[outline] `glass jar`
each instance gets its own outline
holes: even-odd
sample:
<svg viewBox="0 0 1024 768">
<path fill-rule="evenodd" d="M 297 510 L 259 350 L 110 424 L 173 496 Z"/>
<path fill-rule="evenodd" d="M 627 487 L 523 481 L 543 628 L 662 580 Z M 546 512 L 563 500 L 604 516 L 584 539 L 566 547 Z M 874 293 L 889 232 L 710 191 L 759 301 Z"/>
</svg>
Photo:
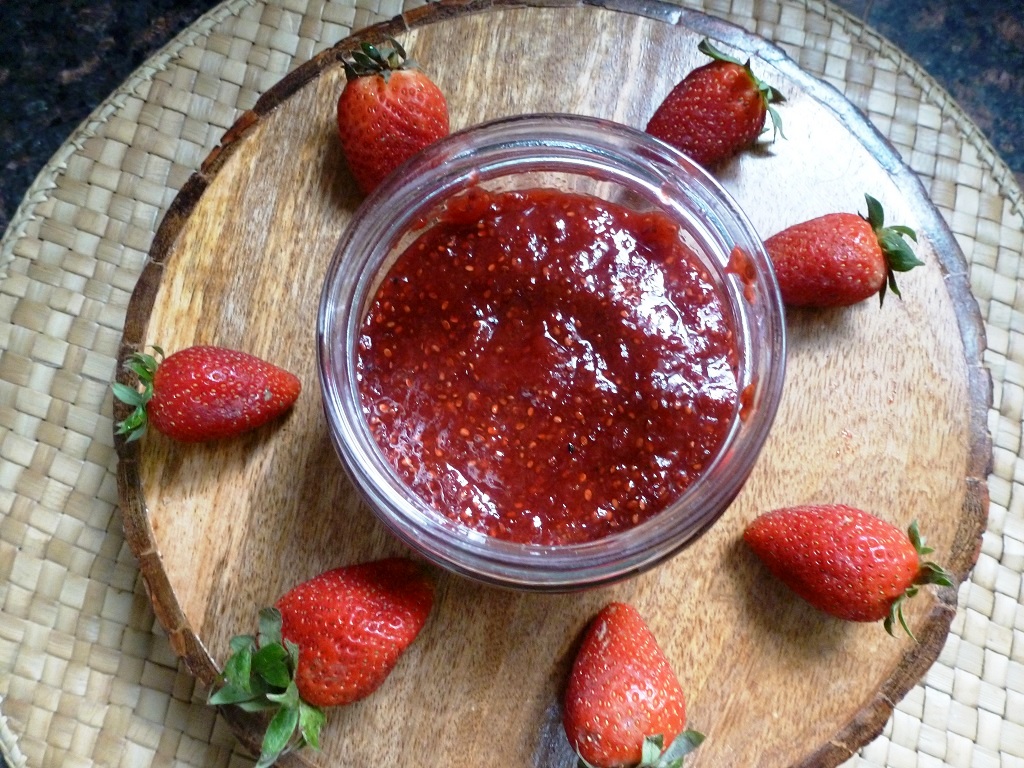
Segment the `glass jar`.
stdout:
<svg viewBox="0 0 1024 768">
<path fill-rule="evenodd" d="M 649 569 L 694 541 L 718 519 L 742 488 L 769 432 L 781 396 L 785 364 L 784 316 L 776 279 L 763 244 L 737 204 L 705 170 L 662 142 L 624 125 L 595 118 L 556 114 L 517 116 L 472 127 L 433 144 L 396 171 L 362 203 L 337 246 L 326 277 L 318 315 L 318 361 L 323 400 L 330 436 L 347 474 L 369 506 L 400 540 L 432 562 L 459 574 L 499 586 L 540 591 L 565 591 L 610 583 Z M 519 543 L 487 535 L 448 518 L 413 492 L 382 453 L 372 436 L 361 401 L 358 366 L 362 326 L 380 283 L 397 258 L 448 201 L 474 187 L 503 191 L 551 188 L 593 196 L 637 210 L 659 210 L 676 223 L 720 290 L 736 333 L 738 398 L 723 444 L 698 477 L 659 513 L 635 526 L 590 542 L 547 545 Z"/>
</svg>

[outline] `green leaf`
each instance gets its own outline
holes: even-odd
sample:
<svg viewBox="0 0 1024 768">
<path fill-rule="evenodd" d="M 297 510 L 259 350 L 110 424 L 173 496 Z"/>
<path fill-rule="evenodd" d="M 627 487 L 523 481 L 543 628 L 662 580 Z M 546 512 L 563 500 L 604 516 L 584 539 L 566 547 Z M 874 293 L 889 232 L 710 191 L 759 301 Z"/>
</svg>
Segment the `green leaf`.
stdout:
<svg viewBox="0 0 1024 768">
<path fill-rule="evenodd" d="M 925 541 L 920 532 L 918 521 L 914 519 L 908 528 L 908 536 L 914 548 L 920 554 L 931 553 L 934 550 L 925 547 Z"/>
<path fill-rule="evenodd" d="M 260 757 L 256 765 L 270 767 L 286 750 L 307 745 L 319 748 L 320 733 L 326 721 L 326 715 L 322 710 L 303 701 L 293 678 L 300 650 L 294 642 L 281 640 L 281 614 L 275 607 L 260 610 L 257 635 L 236 635 L 230 640 L 231 654 L 225 664 L 222 677 L 227 683 L 209 697 L 210 704 L 236 706 L 246 712 L 272 712 L 264 738 Z"/>
<path fill-rule="evenodd" d="M 387 57 L 378 47 L 364 41 L 361 46 L 363 52 L 373 61 L 382 68 L 387 66 Z"/>
<path fill-rule="evenodd" d="M 252 672 L 266 681 L 270 686 L 282 689 L 287 688 L 292 679 L 292 673 L 289 663 L 289 655 L 285 647 L 277 643 L 262 646 L 252 657 Z"/>
<path fill-rule="evenodd" d="M 646 736 L 642 744 L 641 753 L 641 760 L 636 768 L 682 768 L 684 757 L 696 749 L 705 740 L 703 734 L 692 730 L 687 730 L 677 735 L 668 748 L 664 748 L 664 742 L 663 735 L 659 734 Z M 584 766 L 585 762 L 580 757 L 580 764 Z"/>
<path fill-rule="evenodd" d="M 725 53 L 712 44 L 706 37 L 698 43 L 698 50 L 713 59 L 719 61 L 736 64 L 740 66 L 744 66 L 740 60 Z"/>
<path fill-rule="evenodd" d="M 297 708 L 283 708 L 277 712 L 271 720 L 264 736 L 260 758 L 256 764 L 257 768 L 268 768 L 277 760 L 287 747 L 292 738 L 299 720 L 299 713 Z"/>
<path fill-rule="evenodd" d="M 888 290 L 898 297 L 902 297 L 895 278 L 895 272 L 906 272 L 923 264 L 905 238 L 909 238 L 916 242 L 917 236 L 913 229 L 902 225 L 884 226 L 884 211 L 880 201 L 866 193 L 867 215 L 862 217 L 872 227 L 886 262 L 886 278 L 879 292 L 880 307 Z"/>
<path fill-rule="evenodd" d="M 256 638 L 251 635 L 246 635 L 237 635 L 232 637 L 229 643 L 232 653 L 237 653 L 245 649 L 252 651 L 256 650 Z"/>
<path fill-rule="evenodd" d="M 883 626 L 890 635 L 895 635 L 895 625 L 898 623 L 910 637 L 916 641 L 915 637 L 910 629 L 903 611 L 906 601 L 916 596 L 919 591 L 921 585 L 932 584 L 949 587 L 955 586 L 954 578 L 947 570 L 937 563 L 930 561 L 921 561 L 917 574 L 912 585 L 890 605 L 888 614 L 883 620 Z M 907 530 L 908 538 L 919 557 L 930 553 L 934 550 L 927 546 L 918 526 L 918 521 L 914 519 Z"/>
<path fill-rule="evenodd" d="M 143 425 L 127 433 L 118 431 L 120 432 L 117 434 L 127 434 L 126 443 L 134 442 L 144 437 L 147 431 L 147 427 Z"/>
<path fill-rule="evenodd" d="M 251 673 L 252 651 L 250 647 L 245 647 L 230 656 L 225 664 L 223 676 L 227 683 L 247 691 L 252 691 L 251 682 Z"/>
<path fill-rule="evenodd" d="M 677 736 L 661 756 L 660 761 L 656 764 L 657 768 L 678 768 L 683 765 L 684 757 L 698 748 L 704 742 L 705 737 L 702 733 L 692 730 L 685 730 Z"/>
<path fill-rule="evenodd" d="M 326 716 L 323 710 L 300 700 L 299 709 L 299 725 L 300 733 L 304 742 L 314 749 L 319 749 L 319 737 L 326 720 Z"/>
<path fill-rule="evenodd" d="M 374 59 L 372 57 L 361 51 L 353 51 L 352 57 L 356 64 L 367 69 L 372 69 L 375 65 Z"/>
<path fill-rule="evenodd" d="M 120 401 L 131 406 L 137 406 L 144 405 L 145 401 L 142 393 L 137 388 L 129 386 L 119 382 L 114 382 L 111 386 L 115 397 Z"/>
<path fill-rule="evenodd" d="M 382 76 L 386 81 L 393 71 L 413 69 L 417 68 L 415 62 L 408 58 L 407 53 L 400 43 L 393 37 L 387 37 L 388 46 L 376 46 L 367 42 L 361 43 L 359 47 L 349 52 L 342 62 L 348 80 L 353 80 L 363 76 L 376 75 Z"/>
<path fill-rule="evenodd" d="M 254 695 L 252 691 L 230 683 L 228 683 L 211 694 L 208 699 L 208 704 L 215 706 L 238 704 L 250 701 Z"/>
<path fill-rule="evenodd" d="M 922 562 L 921 571 L 918 576 L 918 583 L 923 584 L 933 584 L 941 586 L 953 587 L 955 584 L 953 577 L 947 570 L 937 563 L 929 561 Z"/>
<path fill-rule="evenodd" d="M 122 421 L 117 424 L 116 434 L 123 435 L 128 433 L 128 443 L 142 436 L 146 430 L 147 416 L 144 408 L 140 406 L 134 409 L 131 414 Z"/>
<path fill-rule="evenodd" d="M 896 296 L 901 298 L 901 293 L 895 279 L 895 274 L 889 269 L 887 273 L 886 281 L 879 292 L 879 306 L 883 305 L 887 290 L 889 290 Z"/>
<path fill-rule="evenodd" d="M 641 759 L 641 766 L 655 766 L 663 751 L 663 736 L 660 734 L 645 737 L 642 744 Z"/>
<path fill-rule="evenodd" d="M 301 700 L 296 685 L 293 680 L 282 692 L 269 693 L 265 694 L 267 699 L 278 704 L 283 708 L 293 708 L 297 709 Z"/>
<path fill-rule="evenodd" d="M 783 129 L 781 116 L 777 110 L 772 106 L 767 106 L 768 114 L 773 127 L 773 139 L 776 134 L 781 138 L 786 139 Z M 779 94 L 778 97 L 772 100 L 776 101 L 782 101 L 781 94 Z M 773 93 L 778 94 L 778 92 L 772 89 Z M 767 125 L 764 130 L 767 131 Z"/>
<path fill-rule="evenodd" d="M 134 357 L 126 361 L 124 365 L 125 370 L 135 374 L 140 381 L 144 382 L 151 377 L 151 370 L 145 363 Z"/>
<path fill-rule="evenodd" d="M 129 428 L 144 427 L 146 422 L 146 413 L 144 408 L 140 407 L 136 407 L 128 417 L 122 422 L 121 429 L 125 430 Z"/>
<path fill-rule="evenodd" d="M 144 352 L 136 352 L 125 362 L 124 367 L 137 375 L 143 383 L 150 383 L 156 370 L 164 356 L 163 349 L 155 345 L 151 348 L 156 352 L 153 356 Z"/>
<path fill-rule="evenodd" d="M 259 613 L 259 645 L 282 644 L 281 626 L 282 628 L 282 618 L 279 610 L 272 607 L 261 609 Z"/>
<path fill-rule="evenodd" d="M 289 640 L 285 640 L 284 645 L 288 651 L 291 662 L 291 667 L 293 671 L 298 668 L 299 658 L 299 648 L 297 644 Z"/>
<path fill-rule="evenodd" d="M 236 704 L 239 708 L 246 712 L 253 713 L 264 712 L 272 710 L 276 710 L 279 708 L 277 703 L 267 701 L 264 695 L 260 695 L 248 701 L 243 701 Z"/>
<path fill-rule="evenodd" d="M 884 226 L 884 210 L 878 200 L 868 194 L 865 194 L 867 209 L 867 220 L 874 230 L 881 230 Z"/>
<path fill-rule="evenodd" d="M 950 587 L 955 585 L 953 575 L 935 561 L 926 560 L 921 562 L 920 569 L 915 581 L 915 585 L 932 584 Z M 908 529 L 908 535 L 916 551 L 920 557 L 930 554 L 934 551 L 931 547 L 926 546 L 924 538 L 920 532 L 917 520 L 913 520 Z"/>
<path fill-rule="evenodd" d="M 127 418 L 116 425 L 116 435 L 127 435 L 127 442 L 132 442 L 141 438 L 147 430 L 147 418 L 146 407 L 153 394 L 153 378 L 159 363 L 157 357 L 140 352 L 136 352 L 124 362 L 123 368 L 135 374 L 144 388 L 140 389 L 118 382 L 112 382 L 113 395 L 119 400 L 135 408 Z M 162 359 L 163 350 L 154 346 L 154 348 Z"/>
<path fill-rule="evenodd" d="M 917 591 L 916 587 L 912 587 L 897 598 L 890 607 L 889 613 L 883 621 L 883 627 L 891 636 L 895 636 L 894 626 L 897 621 L 909 637 L 916 642 L 916 638 L 910 628 L 907 622 L 903 611 L 903 607 L 906 601 L 916 595 Z"/>
<path fill-rule="evenodd" d="M 879 241 L 886 258 L 888 268 L 893 271 L 906 272 L 918 266 L 922 266 L 923 262 L 919 260 L 910 245 L 902 236 L 890 228 L 879 233 Z"/>
<path fill-rule="evenodd" d="M 394 37 L 388 36 L 387 39 L 392 46 L 394 53 L 398 55 L 402 60 L 407 59 L 407 52 L 398 40 Z"/>
<path fill-rule="evenodd" d="M 910 237 L 913 241 L 917 242 L 917 236 L 915 231 L 909 227 L 902 225 L 893 225 L 887 228 L 888 230 L 904 236 Z"/>
</svg>

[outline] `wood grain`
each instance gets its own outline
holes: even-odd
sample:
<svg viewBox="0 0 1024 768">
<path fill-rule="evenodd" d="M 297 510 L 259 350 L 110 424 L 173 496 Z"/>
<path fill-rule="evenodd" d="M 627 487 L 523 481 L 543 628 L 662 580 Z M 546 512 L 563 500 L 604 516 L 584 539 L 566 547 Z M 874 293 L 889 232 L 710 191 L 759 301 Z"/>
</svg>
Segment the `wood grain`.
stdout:
<svg viewBox="0 0 1024 768">
<path fill-rule="evenodd" d="M 841 501 L 864 507 L 902 526 L 917 518 L 940 559 L 962 580 L 975 561 L 987 510 L 989 380 L 982 364 L 983 328 L 966 279 L 963 256 L 918 182 L 886 143 L 838 93 L 805 75 L 773 45 L 717 20 L 667 4 L 439 3 L 422 8 L 344 41 L 291 74 L 244 116 L 183 189 L 162 223 L 129 309 L 121 355 L 156 342 L 168 350 L 207 342 L 248 350 L 295 371 L 307 385 L 288 418 L 236 441 L 184 447 L 154 434 L 130 446 L 118 441 L 119 481 L 126 531 L 159 619 L 191 671 L 206 684 L 213 682 L 233 634 L 252 630 L 257 610 L 292 585 L 329 567 L 404 551 L 360 501 L 343 474 L 327 437 L 316 381 L 314 324 L 323 276 L 337 240 L 359 201 L 335 141 L 334 106 L 344 78 L 339 58 L 361 40 L 396 34 L 449 96 L 453 129 L 504 115 L 548 111 L 588 113 L 641 127 L 662 97 L 701 57 L 695 45 L 703 35 L 754 59 L 758 73 L 784 91 L 786 138 L 745 154 L 717 173 L 763 236 L 829 210 L 864 210 L 865 191 L 882 200 L 890 219 L 916 228 L 924 267 L 901 278 L 904 296 L 840 311 L 789 313 L 787 383 L 773 432 L 745 488 L 724 516 L 700 541 L 654 571 L 611 587 L 570 595 L 534 595 L 494 589 L 437 571 L 438 603 L 425 630 L 380 690 L 364 702 L 331 712 L 321 751 L 288 757 L 293 765 L 498 765 L 569 766 L 573 757 L 559 725 L 561 691 L 581 630 L 602 605 L 612 599 L 634 602 L 662 642 L 688 693 L 690 725 L 709 737 L 688 766 L 838 765 L 881 730 L 895 704 L 924 673 L 940 652 L 955 610 L 955 589 L 929 591 L 912 603 L 911 624 L 920 642 L 887 636 L 879 625 L 846 625 L 810 610 L 773 581 L 739 541 L 744 525 L 762 510 L 809 501 Z M 226 711 L 240 738 L 258 744 L 260 722 Z"/>
</svg>

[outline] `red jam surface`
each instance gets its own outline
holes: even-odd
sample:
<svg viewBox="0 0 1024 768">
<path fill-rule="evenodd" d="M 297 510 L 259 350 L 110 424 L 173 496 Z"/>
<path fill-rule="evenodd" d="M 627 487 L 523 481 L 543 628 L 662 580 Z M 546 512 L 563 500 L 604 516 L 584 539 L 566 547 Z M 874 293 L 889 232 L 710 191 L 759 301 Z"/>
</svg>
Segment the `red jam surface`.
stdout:
<svg viewBox="0 0 1024 768">
<path fill-rule="evenodd" d="M 437 510 L 471 528 L 508 541 L 558 545 L 593 540 L 633 526 L 661 511 L 697 478 L 723 442 L 738 405 L 736 340 L 721 293 L 665 214 L 636 212 L 589 197 L 546 188 L 495 194 L 476 189 L 451 201 L 435 225 L 424 231 L 398 259 L 381 284 L 361 331 L 358 366 L 363 410 L 375 440 L 407 484 Z"/>
</svg>

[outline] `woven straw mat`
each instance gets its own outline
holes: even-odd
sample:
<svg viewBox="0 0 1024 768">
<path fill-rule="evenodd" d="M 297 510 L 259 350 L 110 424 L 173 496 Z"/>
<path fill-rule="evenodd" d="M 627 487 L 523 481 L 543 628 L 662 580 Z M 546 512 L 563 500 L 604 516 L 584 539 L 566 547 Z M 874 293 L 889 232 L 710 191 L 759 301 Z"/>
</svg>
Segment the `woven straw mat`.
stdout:
<svg viewBox="0 0 1024 768">
<path fill-rule="evenodd" d="M 204 16 L 134 74 L 70 138 L 34 182 L 0 246 L 0 751 L 12 768 L 103 765 L 251 766 L 251 762 L 172 652 L 149 606 L 117 509 L 110 387 L 127 304 L 160 218 L 178 190 L 237 117 L 285 73 L 353 31 L 406 10 L 400 0 L 230 0 Z M 1024 766 L 1024 611 L 1020 603 L 1024 557 L 1024 463 L 1021 459 L 1021 417 L 1024 400 L 1024 294 L 1018 289 L 1024 246 L 1024 203 L 1015 179 L 972 123 L 915 63 L 844 12 L 820 1 L 710 0 L 687 3 L 776 42 L 807 71 L 838 87 L 886 135 L 918 174 L 970 260 L 972 285 L 988 332 L 985 360 L 995 383 L 990 423 L 994 444 L 990 518 L 978 564 L 960 592 L 960 607 L 943 653 L 924 679 L 899 703 L 883 734 L 850 760 L 849 766 Z"/>
</svg>

